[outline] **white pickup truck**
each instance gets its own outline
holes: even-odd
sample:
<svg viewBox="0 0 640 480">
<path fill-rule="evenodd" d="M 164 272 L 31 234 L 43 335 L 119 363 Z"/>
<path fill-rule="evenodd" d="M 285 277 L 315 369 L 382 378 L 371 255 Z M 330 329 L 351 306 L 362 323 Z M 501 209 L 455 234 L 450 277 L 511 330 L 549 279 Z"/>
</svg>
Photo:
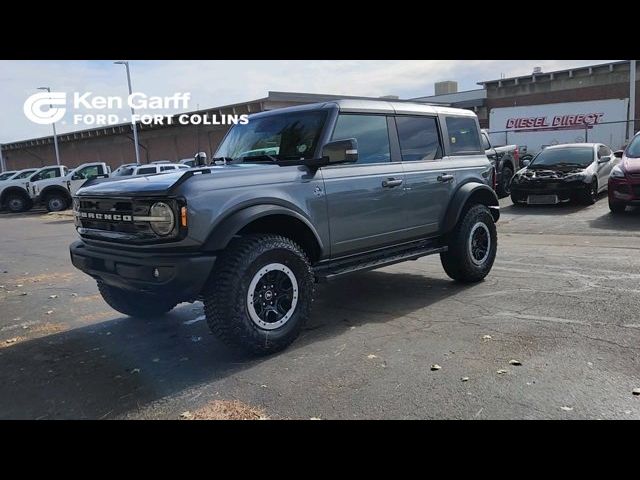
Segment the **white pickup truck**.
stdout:
<svg viewBox="0 0 640 480">
<path fill-rule="evenodd" d="M 41 180 L 35 183 L 31 186 L 30 197 L 35 204 L 41 204 L 45 206 L 49 212 L 61 211 L 70 207 L 72 202 L 72 197 L 79 188 L 87 181 L 96 178 L 104 178 L 109 177 L 111 170 L 109 166 L 103 162 L 94 162 L 82 164 L 71 171 L 60 177 Z"/>
<path fill-rule="evenodd" d="M 47 166 L 38 169 L 32 168 L 23 170 L 16 174 L 10 179 L 0 183 L 0 208 L 6 208 L 13 213 L 22 212 L 31 209 L 33 205 L 32 194 L 32 184 L 41 180 L 52 179 L 66 175 L 68 170 L 66 166 Z"/>
</svg>

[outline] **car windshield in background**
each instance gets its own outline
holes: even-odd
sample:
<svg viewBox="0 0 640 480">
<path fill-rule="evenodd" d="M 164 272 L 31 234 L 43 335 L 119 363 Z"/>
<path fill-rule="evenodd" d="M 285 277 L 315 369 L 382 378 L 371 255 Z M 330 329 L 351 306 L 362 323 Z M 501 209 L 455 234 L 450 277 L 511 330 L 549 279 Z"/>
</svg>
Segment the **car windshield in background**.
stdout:
<svg viewBox="0 0 640 480">
<path fill-rule="evenodd" d="M 586 167 L 592 163 L 594 159 L 594 150 L 590 147 L 568 147 L 566 148 L 557 148 L 544 150 L 537 155 L 530 164 L 530 168 L 560 167 L 565 166 L 573 166 Z"/>
<path fill-rule="evenodd" d="M 640 135 L 636 135 L 632 140 L 628 147 L 627 146 L 626 156 L 629 157 L 633 157 L 635 158 L 640 157 Z"/>
<path fill-rule="evenodd" d="M 313 156 L 327 113 L 323 111 L 308 111 L 271 115 L 260 118 L 250 119 L 247 124 L 234 126 L 226 137 L 216 153 L 215 157 L 219 158 L 223 157 L 246 162 L 307 159 Z"/>
</svg>

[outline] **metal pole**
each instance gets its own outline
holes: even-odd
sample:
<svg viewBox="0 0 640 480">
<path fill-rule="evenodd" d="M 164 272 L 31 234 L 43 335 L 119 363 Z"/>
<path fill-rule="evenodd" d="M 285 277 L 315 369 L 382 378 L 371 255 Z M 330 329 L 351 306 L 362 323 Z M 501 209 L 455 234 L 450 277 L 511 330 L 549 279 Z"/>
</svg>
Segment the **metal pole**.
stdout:
<svg viewBox="0 0 640 480">
<path fill-rule="evenodd" d="M 56 160 L 56 162 L 58 166 L 61 164 L 60 161 L 58 142 L 56 129 L 55 122 L 52 125 L 53 129 L 54 145 Z M 51 93 L 51 91 L 50 87 L 40 87 L 37 89 L 41 90 L 45 90 L 49 93 Z M 52 104 L 49 108 L 53 108 Z"/>
<path fill-rule="evenodd" d="M 6 168 L 3 155 L 2 152 L 2 146 L 0 143 L 0 166 L 1 172 L 5 172 L 6 170 Z"/>
<path fill-rule="evenodd" d="M 136 164 L 140 165 L 140 160 L 137 129 L 136 123 L 134 119 L 135 112 L 133 106 L 131 106 L 131 113 L 132 117 L 131 120 L 134 139 L 135 148 Z M 132 94 L 132 87 L 130 74 L 129 63 L 128 61 L 119 61 L 113 63 L 125 65 L 127 77 L 129 95 L 129 99 Z"/>
<path fill-rule="evenodd" d="M 629 123 L 628 136 L 629 140 L 634 136 L 635 132 L 635 110 L 636 88 L 636 60 L 630 60 L 630 82 L 629 105 Z"/>
</svg>

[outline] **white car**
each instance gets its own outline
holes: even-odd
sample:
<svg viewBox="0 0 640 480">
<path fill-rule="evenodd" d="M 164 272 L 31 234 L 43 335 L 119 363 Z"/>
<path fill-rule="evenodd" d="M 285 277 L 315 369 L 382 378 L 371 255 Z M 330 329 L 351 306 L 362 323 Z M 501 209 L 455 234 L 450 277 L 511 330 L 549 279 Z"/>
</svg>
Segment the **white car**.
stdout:
<svg viewBox="0 0 640 480">
<path fill-rule="evenodd" d="M 9 180 L 0 183 L 0 208 L 6 208 L 13 213 L 29 210 L 33 205 L 31 184 L 41 180 L 59 177 L 66 175 L 68 170 L 66 166 L 59 166 L 49 166 L 38 169 L 28 169 L 20 171 Z"/>
<path fill-rule="evenodd" d="M 114 173 L 113 177 L 137 176 L 141 176 L 175 171 L 176 170 L 188 170 L 189 168 L 187 165 L 166 163 L 157 163 L 159 164 L 151 163 L 153 164 L 139 165 L 140 166 L 135 165 L 123 168 L 121 167 Z"/>
<path fill-rule="evenodd" d="M 72 203 L 72 197 L 79 188 L 89 180 L 97 178 L 107 178 L 110 174 L 110 168 L 105 162 L 89 162 L 81 165 L 59 177 L 40 180 L 32 184 L 30 193 L 31 199 L 34 203 L 44 205 L 49 212 L 61 211 L 70 207 Z"/>
</svg>

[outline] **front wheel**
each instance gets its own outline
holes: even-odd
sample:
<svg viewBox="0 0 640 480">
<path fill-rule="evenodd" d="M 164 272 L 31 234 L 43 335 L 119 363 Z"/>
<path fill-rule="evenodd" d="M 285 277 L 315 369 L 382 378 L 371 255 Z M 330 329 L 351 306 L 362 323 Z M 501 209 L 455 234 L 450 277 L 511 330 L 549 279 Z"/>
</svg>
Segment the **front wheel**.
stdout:
<svg viewBox="0 0 640 480">
<path fill-rule="evenodd" d="M 48 212 L 55 212 L 62 211 L 67 209 L 69 205 L 67 198 L 61 194 L 53 193 L 47 197 L 46 202 L 45 201 Z"/>
<path fill-rule="evenodd" d="M 613 202 L 609 199 L 609 208 L 612 214 L 619 214 L 625 212 L 626 206 L 626 204 L 618 202 Z"/>
<path fill-rule="evenodd" d="M 505 166 L 502 170 L 502 179 L 498 188 L 498 194 L 502 197 L 506 197 L 510 195 L 511 191 L 511 182 L 513 175 L 513 170 L 509 166 Z"/>
<path fill-rule="evenodd" d="M 448 251 L 441 254 L 441 262 L 445 271 L 449 277 L 457 281 L 468 283 L 477 282 L 485 278 L 491 269 L 494 262 L 497 250 L 497 233 L 494 220 L 487 206 L 478 204 L 472 206 L 464 213 L 451 234 L 448 244 Z"/>
<path fill-rule="evenodd" d="M 588 188 L 583 197 L 583 202 L 587 205 L 592 205 L 596 203 L 598 195 L 598 181 L 594 178 Z"/>
<path fill-rule="evenodd" d="M 7 202 L 6 202 L 8 210 L 13 213 L 19 213 L 27 210 L 31 207 L 30 202 L 26 195 L 16 194 L 12 194 L 7 198 Z"/>
<path fill-rule="evenodd" d="M 210 280 L 203 293 L 206 318 L 212 333 L 229 346 L 236 347 L 253 354 L 262 355 L 282 350 L 295 340 L 310 314 L 314 291 L 314 279 L 310 264 L 303 250 L 293 241 L 285 237 L 269 234 L 252 234 L 234 240 L 218 258 Z"/>
</svg>

